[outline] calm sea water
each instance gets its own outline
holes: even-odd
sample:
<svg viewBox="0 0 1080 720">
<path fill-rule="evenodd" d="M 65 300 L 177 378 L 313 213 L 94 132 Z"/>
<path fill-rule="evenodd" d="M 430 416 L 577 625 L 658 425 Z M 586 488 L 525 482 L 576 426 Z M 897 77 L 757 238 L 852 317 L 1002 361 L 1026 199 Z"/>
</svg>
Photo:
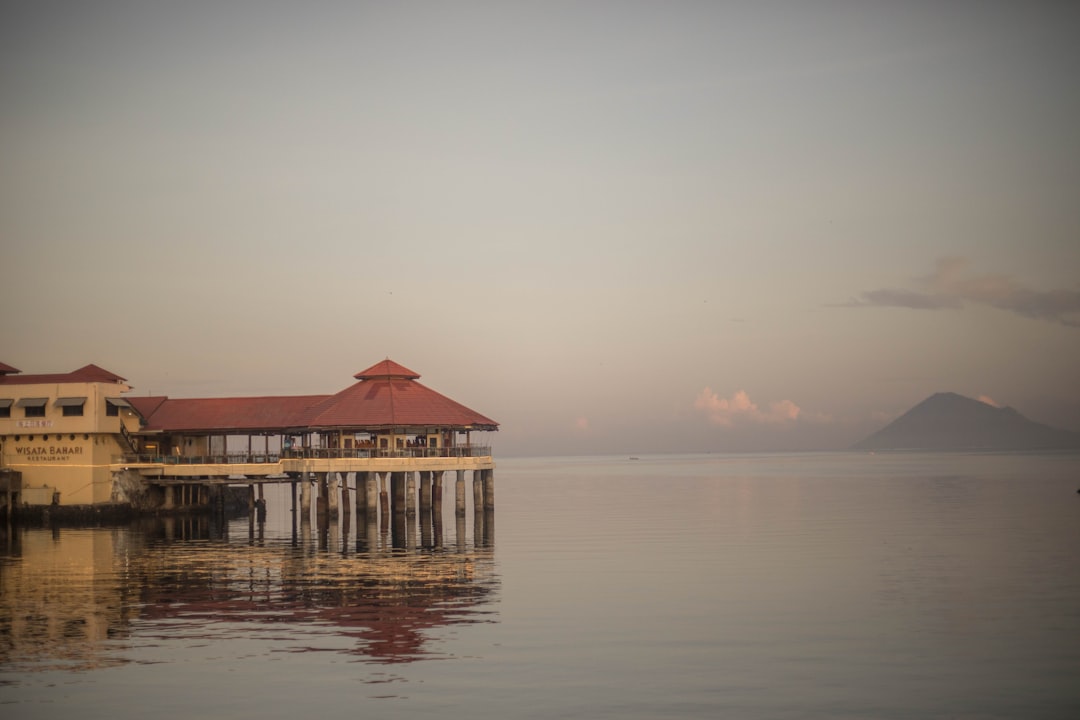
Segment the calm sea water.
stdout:
<svg viewBox="0 0 1080 720">
<path fill-rule="evenodd" d="M 447 487 L 441 524 L 386 528 L 340 524 L 326 533 L 293 525 L 284 489 L 270 491 L 267 522 L 153 522 L 120 528 L 14 530 L 5 539 L 0 560 L 0 718 L 273 718 L 360 716 L 426 718 L 1078 718 L 1080 710 L 1080 454 L 851 454 L 715 455 L 501 460 L 496 473 L 496 512 L 486 523 L 471 512 L 461 523 L 454 518 L 452 477 Z"/>
</svg>

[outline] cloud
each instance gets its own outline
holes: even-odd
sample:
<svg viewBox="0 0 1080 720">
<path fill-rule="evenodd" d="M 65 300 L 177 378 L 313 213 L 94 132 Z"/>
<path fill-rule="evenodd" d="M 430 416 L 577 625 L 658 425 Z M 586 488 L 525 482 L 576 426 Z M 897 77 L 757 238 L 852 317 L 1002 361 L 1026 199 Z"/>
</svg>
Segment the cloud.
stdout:
<svg viewBox="0 0 1080 720">
<path fill-rule="evenodd" d="M 868 291 L 861 294 L 859 299 L 853 301 L 855 306 L 868 306 L 901 307 L 916 309 L 947 309 L 960 308 L 963 304 L 960 298 L 947 295 L 916 292 L 911 290 L 888 288 Z"/>
<path fill-rule="evenodd" d="M 788 399 L 770 404 L 768 410 L 761 410 L 743 390 L 737 391 L 730 399 L 720 397 L 707 386 L 699 394 L 694 403 L 695 408 L 705 413 L 709 420 L 714 424 L 730 427 L 739 422 L 750 422 L 760 424 L 779 424 L 797 420 L 801 411 L 797 405 Z"/>
<path fill-rule="evenodd" d="M 998 403 L 989 396 L 984 394 L 983 395 L 979 395 L 977 399 L 985 404 L 995 407 L 1001 407 L 999 403 Z"/>
<path fill-rule="evenodd" d="M 966 258 L 951 256 L 938 259 L 934 273 L 913 280 L 917 288 L 887 288 L 864 291 L 855 298 L 838 305 L 845 307 L 899 307 L 923 310 L 958 309 L 969 303 L 988 306 L 1029 318 L 1054 322 L 1073 327 L 1080 327 L 1080 290 L 1035 290 L 1025 287 L 1010 276 L 1002 274 L 974 274 L 969 271 L 969 262 Z"/>
</svg>

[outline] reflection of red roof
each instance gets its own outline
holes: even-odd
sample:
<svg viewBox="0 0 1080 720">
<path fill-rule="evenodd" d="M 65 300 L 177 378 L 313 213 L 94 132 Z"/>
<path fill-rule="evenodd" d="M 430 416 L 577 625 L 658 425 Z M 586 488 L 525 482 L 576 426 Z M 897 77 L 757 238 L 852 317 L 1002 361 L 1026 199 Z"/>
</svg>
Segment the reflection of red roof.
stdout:
<svg viewBox="0 0 1080 720">
<path fill-rule="evenodd" d="M 284 430 L 298 428 L 332 428 L 448 427 L 498 430 L 496 422 L 417 382 L 418 374 L 388 359 L 357 374 L 358 382 L 334 395 L 193 399 L 143 398 L 126 398 L 146 421 L 144 429 L 150 431 L 219 431 Z"/>
<path fill-rule="evenodd" d="M 127 381 L 123 378 L 93 364 L 89 364 L 69 373 L 26 375 L 21 375 L 12 378 L 0 371 L 0 384 L 19 385 L 61 383 L 96 382 L 107 383 L 122 383 Z M 8 372 L 19 373 L 13 367 Z"/>
</svg>

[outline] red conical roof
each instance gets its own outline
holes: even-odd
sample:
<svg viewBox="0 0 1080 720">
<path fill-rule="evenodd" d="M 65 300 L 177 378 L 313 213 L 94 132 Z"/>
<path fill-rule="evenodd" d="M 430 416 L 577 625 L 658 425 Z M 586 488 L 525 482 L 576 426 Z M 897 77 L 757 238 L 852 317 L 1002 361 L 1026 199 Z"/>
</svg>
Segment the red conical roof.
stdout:
<svg viewBox="0 0 1080 720">
<path fill-rule="evenodd" d="M 498 430 L 497 422 L 417 382 L 418 374 L 386 358 L 355 376 L 360 381 L 334 395 L 239 398 L 180 399 L 129 397 L 128 401 L 146 420 L 146 429 L 168 431 L 206 431 L 309 428 L 368 428 L 435 427 L 488 430 Z"/>
<path fill-rule="evenodd" d="M 312 427 L 394 427 L 417 426 L 470 427 L 477 429 L 498 430 L 497 422 L 415 381 L 415 376 L 383 376 L 364 378 L 350 387 L 330 397 L 315 407 L 306 424 Z"/>
</svg>

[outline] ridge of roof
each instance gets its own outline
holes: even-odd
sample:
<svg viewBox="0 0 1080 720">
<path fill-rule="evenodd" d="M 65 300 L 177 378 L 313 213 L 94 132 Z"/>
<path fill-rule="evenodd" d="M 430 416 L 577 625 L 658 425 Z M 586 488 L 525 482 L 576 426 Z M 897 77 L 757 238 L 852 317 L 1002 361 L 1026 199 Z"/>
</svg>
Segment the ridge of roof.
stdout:
<svg viewBox="0 0 1080 720">
<path fill-rule="evenodd" d="M 126 379 L 121 377 L 94 364 L 89 364 L 68 373 L 53 373 L 20 375 L 16 378 L 8 375 L 21 372 L 13 368 L 7 373 L 0 371 L 0 384 L 21 385 L 57 383 L 86 382 L 127 383 Z"/>
<path fill-rule="evenodd" d="M 367 380 L 381 378 L 394 378 L 417 379 L 421 377 L 419 374 L 395 362 L 387 358 L 356 374 L 353 377 L 359 380 Z"/>
<path fill-rule="evenodd" d="M 87 381 L 126 382 L 126 379 L 117 375 L 94 364 L 88 364 L 70 373 L 71 377 L 78 377 Z"/>
</svg>

